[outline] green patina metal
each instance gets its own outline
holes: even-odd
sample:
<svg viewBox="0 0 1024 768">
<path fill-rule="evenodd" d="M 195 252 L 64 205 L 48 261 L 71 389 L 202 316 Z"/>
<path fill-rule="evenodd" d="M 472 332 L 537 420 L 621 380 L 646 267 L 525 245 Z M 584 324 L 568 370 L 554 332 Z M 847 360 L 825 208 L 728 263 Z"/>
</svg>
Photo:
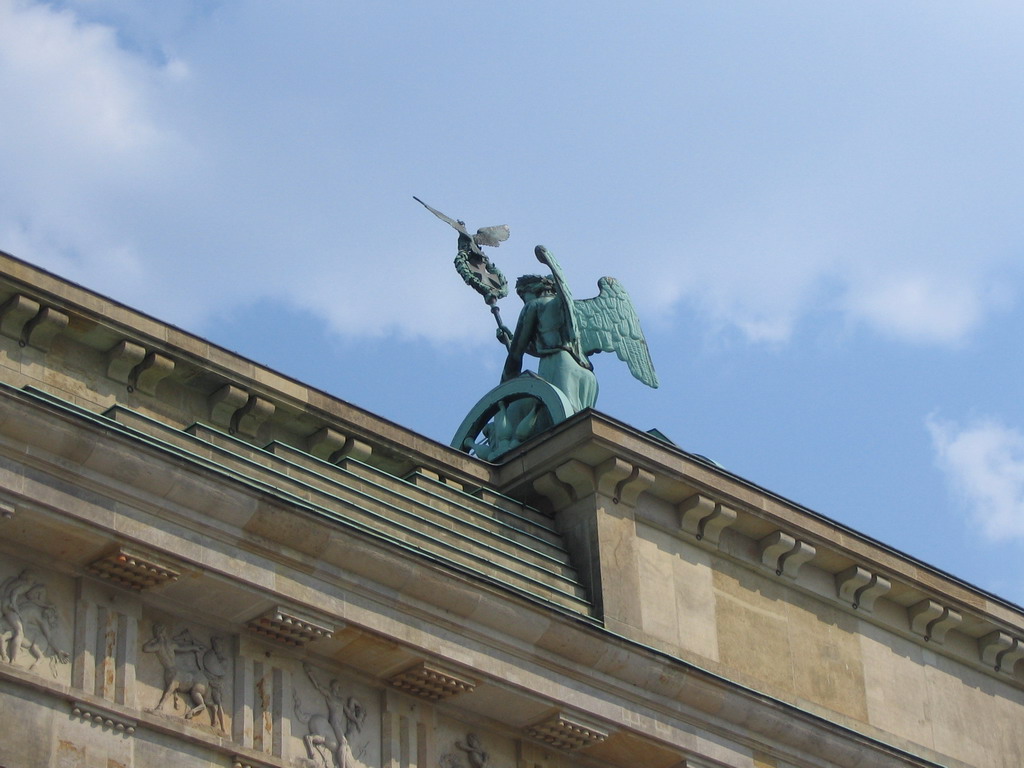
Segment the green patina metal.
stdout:
<svg viewBox="0 0 1024 768">
<path fill-rule="evenodd" d="M 500 385 L 488 393 L 472 408 L 453 438 L 452 446 L 493 462 L 525 441 L 569 417 L 596 404 L 599 387 L 589 357 L 599 352 L 613 352 L 626 363 L 635 378 L 655 389 L 659 384 L 638 316 L 626 289 L 613 277 L 602 277 L 598 282 L 599 295 L 585 300 L 575 300 L 559 263 L 549 251 L 539 244 L 534 251 L 539 261 L 550 269 L 551 275 L 526 275 L 518 279 L 516 289 L 524 304 L 514 331 L 502 324 L 497 301 L 507 295 L 507 280 L 482 251 L 481 245 L 496 246 L 510 236 L 508 226 L 482 228 L 470 236 L 464 222 L 450 218 L 414 198 L 459 232 L 458 253 L 454 262 L 461 277 L 484 297 L 498 324 L 497 339 L 508 348 Z M 537 373 L 523 372 L 524 356 L 538 357 Z"/>
</svg>

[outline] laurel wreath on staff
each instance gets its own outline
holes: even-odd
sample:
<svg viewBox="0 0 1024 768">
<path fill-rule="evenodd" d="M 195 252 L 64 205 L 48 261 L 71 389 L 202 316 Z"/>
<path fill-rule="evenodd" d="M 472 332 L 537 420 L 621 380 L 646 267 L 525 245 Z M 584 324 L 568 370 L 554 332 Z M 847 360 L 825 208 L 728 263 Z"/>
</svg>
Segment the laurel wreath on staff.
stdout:
<svg viewBox="0 0 1024 768">
<path fill-rule="evenodd" d="M 508 281 L 500 270 L 495 266 L 481 249 L 483 245 L 496 247 L 509 238 L 510 232 L 508 225 L 485 227 L 470 236 L 464 221 L 452 219 L 414 196 L 415 200 L 459 232 L 459 250 L 454 262 L 456 270 L 465 282 L 483 297 L 498 325 L 498 339 L 508 348 L 511 340 L 501 318 L 497 302 L 508 295 Z"/>
</svg>

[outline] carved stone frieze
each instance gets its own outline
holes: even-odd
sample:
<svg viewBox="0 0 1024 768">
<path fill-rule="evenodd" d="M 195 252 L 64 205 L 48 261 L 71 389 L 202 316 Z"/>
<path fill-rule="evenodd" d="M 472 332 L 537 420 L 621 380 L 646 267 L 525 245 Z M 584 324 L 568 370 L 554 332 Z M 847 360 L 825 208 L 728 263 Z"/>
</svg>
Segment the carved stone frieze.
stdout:
<svg viewBox="0 0 1024 768">
<path fill-rule="evenodd" d="M 88 565 L 89 572 L 116 585 L 140 591 L 176 581 L 180 578 L 180 572 L 168 564 L 160 561 L 150 555 L 142 555 L 126 548 L 119 548 Z"/>
<path fill-rule="evenodd" d="M 326 713 L 311 712 L 306 710 L 298 693 L 294 693 L 293 705 L 296 718 L 305 726 L 306 732 L 302 737 L 309 759 L 322 768 L 351 768 L 361 764 L 354 753 L 352 742 L 363 729 L 368 712 L 357 698 L 346 694 L 344 686 L 339 679 L 324 680 L 309 664 L 303 664 L 304 671 L 315 689 L 324 699 Z"/>
<path fill-rule="evenodd" d="M 484 747 L 480 737 L 476 734 L 471 732 L 466 734 L 465 739 L 456 740 L 453 745 L 455 751 L 449 751 L 441 755 L 439 761 L 441 768 L 465 768 L 465 764 L 461 758 L 464 754 L 470 768 L 486 768 L 490 763 L 490 754 Z"/>
<path fill-rule="evenodd" d="M 603 741 L 608 738 L 608 732 L 595 724 L 587 722 L 580 718 L 560 712 L 527 728 L 528 735 L 553 747 L 568 751 L 574 751 Z"/>
<path fill-rule="evenodd" d="M 471 692 L 476 686 L 476 682 L 468 679 L 432 663 L 422 662 L 392 676 L 389 680 L 390 684 L 410 694 L 432 701 L 440 701 L 462 693 Z"/>
<path fill-rule="evenodd" d="M 291 647 L 300 647 L 311 641 L 330 638 L 337 629 L 320 619 L 298 613 L 293 609 L 279 606 L 248 621 L 246 626 L 256 634 Z"/>
<path fill-rule="evenodd" d="M 226 733 L 224 692 L 226 680 L 230 680 L 229 673 L 231 663 L 224 638 L 216 636 L 211 638 L 209 645 L 199 642 L 187 628 L 173 635 L 167 625 L 157 622 L 152 625 L 152 638 L 142 645 L 142 652 L 155 654 L 164 670 L 163 687 L 159 701 L 149 712 L 164 712 L 169 702 L 177 711 L 184 700 L 184 719 L 189 720 L 204 712 L 209 714 L 211 726 Z"/>
<path fill-rule="evenodd" d="M 60 636 L 62 629 L 57 607 L 48 600 L 45 585 L 37 579 L 33 571 L 27 568 L 0 582 L 0 662 L 23 666 L 27 662 L 27 671 L 34 671 L 40 662 L 47 658 L 51 673 L 56 678 L 58 665 L 69 663 L 70 657 Z"/>
</svg>

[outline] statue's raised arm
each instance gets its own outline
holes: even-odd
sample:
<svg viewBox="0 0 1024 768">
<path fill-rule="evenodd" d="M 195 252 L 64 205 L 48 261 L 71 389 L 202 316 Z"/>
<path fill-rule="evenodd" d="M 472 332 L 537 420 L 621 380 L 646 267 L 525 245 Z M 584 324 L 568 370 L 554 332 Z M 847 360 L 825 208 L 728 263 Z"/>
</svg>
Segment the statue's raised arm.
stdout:
<svg viewBox="0 0 1024 768">
<path fill-rule="evenodd" d="M 566 342 L 567 350 L 580 365 L 588 369 L 593 369 L 580 343 L 580 331 L 575 303 L 568 282 L 562 269 L 552 253 L 542 245 L 538 245 L 535 249 L 536 258 L 551 270 L 551 275 L 555 288 L 555 292 L 564 313 L 564 320 L 566 331 Z"/>
</svg>

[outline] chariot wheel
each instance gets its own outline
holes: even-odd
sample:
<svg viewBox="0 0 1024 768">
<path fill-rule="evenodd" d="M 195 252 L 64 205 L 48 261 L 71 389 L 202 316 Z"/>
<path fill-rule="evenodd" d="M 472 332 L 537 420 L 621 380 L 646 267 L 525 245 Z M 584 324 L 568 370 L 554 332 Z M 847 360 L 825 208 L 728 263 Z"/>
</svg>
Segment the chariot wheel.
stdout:
<svg viewBox="0 0 1024 768">
<path fill-rule="evenodd" d="M 453 438 L 451 446 L 459 450 L 476 455 L 486 461 L 493 461 L 538 433 L 566 419 L 575 412 L 565 395 L 557 388 L 531 372 L 527 373 L 503 383 L 488 392 L 468 413 Z"/>
</svg>

